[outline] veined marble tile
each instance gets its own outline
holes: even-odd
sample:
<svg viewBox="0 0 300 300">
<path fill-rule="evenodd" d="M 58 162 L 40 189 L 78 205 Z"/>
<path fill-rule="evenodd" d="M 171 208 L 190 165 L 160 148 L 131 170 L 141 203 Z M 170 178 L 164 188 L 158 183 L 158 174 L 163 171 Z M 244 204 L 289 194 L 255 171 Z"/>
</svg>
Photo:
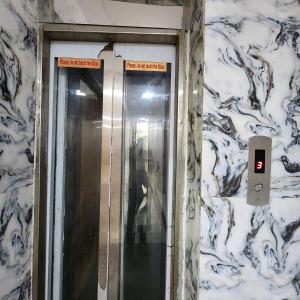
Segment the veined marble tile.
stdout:
<svg viewBox="0 0 300 300">
<path fill-rule="evenodd" d="M 51 22 L 77 24 L 89 24 L 98 25 L 121 26 L 147 27 L 164 28 L 181 28 L 183 6 L 174 5 L 170 6 L 152 5 L 149 3 L 145 4 L 135 3 L 127 3 L 127 1 L 95 0 L 91 0 L 87 1 L 83 0 L 66 0 L 62 1 L 58 0 L 38 0 L 39 6 L 39 21 L 44 22 Z M 153 0 L 152 4 L 162 2 L 173 4 L 182 0 Z M 131 2 L 142 2 L 142 0 L 134 0 Z"/>
<path fill-rule="evenodd" d="M 241 299 L 245 300 L 300 299 L 300 244 L 300 204 L 299 200 L 300 190 L 300 147 L 299 130 L 300 112 L 299 108 L 300 74 L 300 1 L 250 1 L 208 0 L 205 7 L 204 78 L 202 165 L 201 190 L 203 200 L 201 212 L 200 273 L 200 299 L 222 300 Z M 248 138 L 255 135 L 265 135 L 271 137 L 273 141 L 271 190 L 271 204 L 260 208 L 246 205 Z"/>
<path fill-rule="evenodd" d="M 0 4 L 0 217 L 0 299 L 29 299 L 31 291 L 31 259 L 32 237 L 32 206 L 33 194 L 32 187 L 33 165 L 34 133 L 35 103 L 36 49 L 36 1 L 13 1 L 3 0 Z"/>
<path fill-rule="evenodd" d="M 200 299 L 232 299 L 236 298 L 241 299 L 269 300 L 274 299 L 300 299 L 300 250 L 300 233 L 299 229 L 300 223 L 300 203 L 298 198 L 291 199 L 273 198 L 269 206 L 255 207 L 247 205 L 245 199 L 233 197 L 227 198 L 212 198 L 203 198 L 203 206 L 201 212 L 200 272 Z"/>
<path fill-rule="evenodd" d="M 200 230 L 200 213 L 201 209 L 200 188 L 201 162 L 201 142 L 202 120 L 201 116 L 202 112 L 201 101 L 201 82 L 203 66 L 201 53 L 203 45 L 203 36 L 201 31 L 202 21 L 202 2 L 198 0 L 191 1 L 191 6 L 186 8 L 190 14 L 187 25 L 190 33 L 189 72 L 188 78 L 189 82 L 188 95 L 188 128 L 187 179 L 186 192 L 187 196 L 185 216 L 186 214 L 186 220 L 184 236 L 185 250 L 185 270 L 184 275 L 185 287 L 184 299 L 198 299 L 199 295 L 199 276 Z"/>
<path fill-rule="evenodd" d="M 181 6 L 183 5 L 183 1 L 181 0 L 149 0 L 151 1 L 145 0 L 120 0 L 123 2 L 130 2 L 144 4 L 152 5 L 169 6 Z M 121 1 L 119 0 L 112 0 L 115 1 Z"/>
<path fill-rule="evenodd" d="M 221 300 L 244 299 L 242 300 L 300 299 L 300 238 L 300 167 L 300 123 L 300 104 L 299 100 L 300 82 L 300 1 L 281 1 L 273 0 L 260 1 L 207 0 L 205 7 L 203 125 L 201 192 L 202 197 L 201 220 L 199 299 Z M 248 154 L 248 138 L 255 135 L 265 135 L 271 137 L 273 141 L 271 191 L 271 204 L 260 208 L 246 205 L 247 164 Z"/>
<path fill-rule="evenodd" d="M 216 196 L 227 197 L 233 196 L 246 197 L 246 188 L 248 149 L 248 138 L 254 135 L 265 135 L 273 138 L 271 197 L 298 197 L 300 190 L 300 129 L 300 102 L 299 98 L 300 74 L 300 5 L 298 1 L 276 1 L 268 0 L 259 5 L 257 1 L 208 0 L 206 4 L 205 19 L 204 80 L 203 124 L 204 138 L 202 157 L 203 164 L 202 183 L 202 197 Z"/>
<path fill-rule="evenodd" d="M 38 21 L 43 22 L 55 22 L 62 23 L 62 20 L 58 15 L 54 8 L 54 1 L 52 0 L 36 0 L 37 2 Z M 74 1 L 73 0 L 73 5 L 76 9 L 76 5 Z"/>
</svg>

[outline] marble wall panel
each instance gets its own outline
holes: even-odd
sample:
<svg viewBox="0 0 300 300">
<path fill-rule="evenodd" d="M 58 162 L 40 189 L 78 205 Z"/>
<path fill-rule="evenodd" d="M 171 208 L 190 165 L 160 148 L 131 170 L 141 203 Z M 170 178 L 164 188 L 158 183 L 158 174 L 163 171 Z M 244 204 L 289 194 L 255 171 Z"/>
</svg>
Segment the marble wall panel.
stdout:
<svg viewBox="0 0 300 300">
<path fill-rule="evenodd" d="M 120 0 L 123 2 L 130 2 L 144 4 L 154 5 L 167 6 L 182 6 L 183 4 L 183 0 Z M 115 1 L 121 1 L 119 0 L 112 0 Z"/>
<path fill-rule="evenodd" d="M 201 30 L 203 18 L 202 15 L 202 1 L 198 0 L 193 0 L 185 7 L 186 25 L 189 32 L 189 54 L 188 97 L 188 107 L 187 162 L 187 174 L 186 193 L 187 199 L 185 203 L 185 212 L 186 220 L 183 240 L 184 240 L 185 249 L 184 260 L 185 258 L 184 287 L 184 299 L 197 299 L 199 291 L 199 277 L 200 229 L 200 217 L 201 203 L 200 194 L 201 156 L 202 106 L 201 101 L 203 68 L 202 57 L 203 38 Z"/>
<path fill-rule="evenodd" d="M 203 199 L 203 208 L 201 212 L 200 276 L 200 299 L 216 300 L 241 299 L 269 300 L 274 299 L 278 300 L 287 299 L 300 299 L 299 279 L 300 269 L 299 263 L 300 259 L 299 242 L 300 207 L 299 202 L 292 198 L 287 198 L 283 204 L 282 198 L 273 198 L 270 205 L 259 207 L 250 207 L 240 198 L 233 197 L 227 198 L 212 197 Z"/>
<path fill-rule="evenodd" d="M 162 0 L 146 1 L 141 4 L 140 0 L 134 1 L 140 3 L 129 3 L 125 1 L 97 0 L 63 0 L 36 0 L 38 3 L 38 18 L 40 22 L 66 23 L 73 24 L 89 24 L 98 25 L 121 26 L 146 27 L 159 28 L 169 28 L 180 29 L 181 27 L 183 6 L 175 5 L 182 0 Z M 161 5 L 164 1 L 171 5 Z M 150 5 L 152 4 L 160 4 L 158 5 Z"/>
<path fill-rule="evenodd" d="M 36 71 L 36 42 L 37 38 L 36 27 L 36 4 L 34 0 L 24 1 L 18 0 L 14 1 L 2 0 L 0 4 L 0 299 L 29 299 L 31 291 L 31 260 L 32 238 L 32 215 L 33 193 L 32 187 L 33 165 L 35 105 Z"/>
<path fill-rule="evenodd" d="M 244 299 L 266 300 L 273 299 L 300 299 L 300 256 L 299 232 L 300 220 L 299 118 L 300 72 L 300 1 L 271 0 L 261 1 L 206 0 L 205 12 L 203 134 L 201 192 L 202 197 L 201 218 L 199 295 L 201 299 L 215 300 Z M 259 207 L 246 205 L 248 138 L 254 135 L 265 135 L 273 138 L 271 200 L 270 205 Z"/>
<path fill-rule="evenodd" d="M 205 34 L 204 107 L 204 114 L 203 125 L 204 132 L 203 155 L 203 169 L 206 173 L 202 178 L 202 197 L 216 196 L 225 197 L 245 197 L 246 193 L 248 138 L 254 135 L 265 135 L 273 138 L 272 173 L 271 197 L 278 197 L 285 196 L 292 197 L 299 196 L 300 186 L 300 158 L 297 154 L 300 149 L 299 128 L 300 53 L 300 6 L 298 1 L 279 1 L 267 0 L 262 7 L 255 1 L 208 1 L 206 5 Z M 257 6 L 252 4 L 256 2 Z"/>
</svg>

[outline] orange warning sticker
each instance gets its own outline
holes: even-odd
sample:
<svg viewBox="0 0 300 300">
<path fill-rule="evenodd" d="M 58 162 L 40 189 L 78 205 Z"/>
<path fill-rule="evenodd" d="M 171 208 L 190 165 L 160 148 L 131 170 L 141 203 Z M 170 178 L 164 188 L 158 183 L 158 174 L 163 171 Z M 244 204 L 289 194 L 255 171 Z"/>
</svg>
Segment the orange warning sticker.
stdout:
<svg viewBox="0 0 300 300">
<path fill-rule="evenodd" d="M 125 67 L 126 71 L 141 71 L 160 72 L 166 72 L 167 70 L 167 63 L 154 62 L 136 61 L 126 61 Z"/>
<path fill-rule="evenodd" d="M 100 59 L 80 58 L 73 58 L 63 57 L 59 57 L 57 61 L 57 65 L 58 67 L 73 68 L 83 68 L 100 69 L 101 67 L 101 61 Z"/>
</svg>

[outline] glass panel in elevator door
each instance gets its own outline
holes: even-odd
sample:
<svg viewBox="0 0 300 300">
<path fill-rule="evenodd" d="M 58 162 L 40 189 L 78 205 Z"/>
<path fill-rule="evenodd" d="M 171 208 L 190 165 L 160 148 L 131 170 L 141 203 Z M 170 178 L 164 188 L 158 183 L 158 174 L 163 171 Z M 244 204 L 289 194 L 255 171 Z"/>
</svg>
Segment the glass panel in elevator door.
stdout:
<svg viewBox="0 0 300 300">
<path fill-rule="evenodd" d="M 99 212 L 100 194 L 101 154 L 102 114 L 103 84 L 103 71 L 104 63 L 102 60 L 99 68 L 57 68 L 57 92 L 56 165 L 56 194 L 54 206 L 53 259 L 52 299 L 97 299 L 98 275 Z"/>
<path fill-rule="evenodd" d="M 122 192 L 122 213 L 123 251 L 121 255 L 121 269 L 122 275 L 121 299 L 130 300 L 165 299 L 166 269 L 167 203 L 169 128 L 170 92 L 171 78 L 171 63 L 159 63 L 124 61 L 124 108 L 123 117 Z"/>
</svg>

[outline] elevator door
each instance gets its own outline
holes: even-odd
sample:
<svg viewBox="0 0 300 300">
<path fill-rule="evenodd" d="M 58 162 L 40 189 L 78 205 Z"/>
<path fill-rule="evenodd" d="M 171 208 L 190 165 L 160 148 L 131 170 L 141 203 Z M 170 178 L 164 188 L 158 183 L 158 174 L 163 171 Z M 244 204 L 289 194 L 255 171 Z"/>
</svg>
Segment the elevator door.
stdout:
<svg viewBox="0 0 300 300">
<path fill-rule="evenodd" d="M 114 299 L 135 300 L 170 299 L 172 251 L 172 200 L 174 111 L 175 47 L 160 45 L 86 43 L 74 42 L 56 42 L 51 45 L 50 78 L 50 109 L 52 116 L 49 128 L 49 184 L 47 246 L 46 299 Z"/>
</svg>

